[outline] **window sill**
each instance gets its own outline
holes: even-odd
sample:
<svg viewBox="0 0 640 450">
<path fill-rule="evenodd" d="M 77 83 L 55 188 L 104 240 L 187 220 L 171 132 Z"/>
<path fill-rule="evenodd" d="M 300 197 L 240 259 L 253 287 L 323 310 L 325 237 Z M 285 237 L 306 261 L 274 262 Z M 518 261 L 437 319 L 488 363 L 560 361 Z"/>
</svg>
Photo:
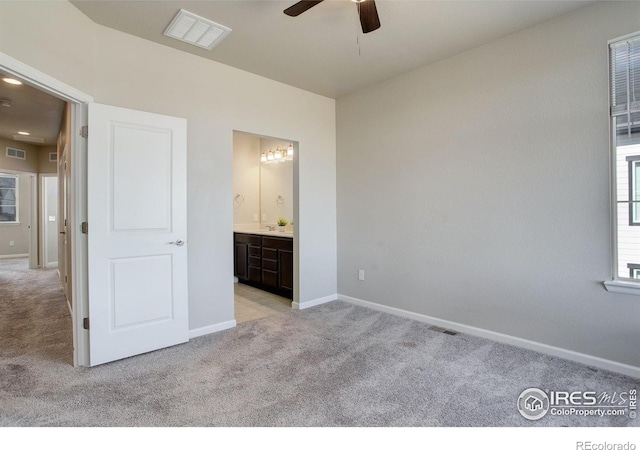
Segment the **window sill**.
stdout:
<svg viewBox="0 0 640 450">
<path fill-rule="evenodd" d="M 636 282 L 616 280 L 604 281 L 605 289 L 610 292 L 617 293 L 632 295 L 636 295 L 640 296 L 640 282 Z"/>
<path fill-rule="evenodd" d="M 18 222 L 0 222 L 0 226 L 18 226 L 22 223 Z"/>
</svg>

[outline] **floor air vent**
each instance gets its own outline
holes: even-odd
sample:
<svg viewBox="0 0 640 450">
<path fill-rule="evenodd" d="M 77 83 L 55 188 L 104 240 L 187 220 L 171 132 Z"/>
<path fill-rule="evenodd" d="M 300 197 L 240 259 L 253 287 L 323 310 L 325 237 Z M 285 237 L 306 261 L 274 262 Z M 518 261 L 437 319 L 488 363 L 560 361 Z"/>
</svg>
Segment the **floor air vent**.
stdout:
<svg viewBox="0 0 640 450">
<path fill-rule="evenodd" d="M 430 330 L 441 333 L 454 336 L 458 334 L 457 332 L 440 327 L 436 326 L 432 326 L 428 328 Z"/>
</svg>

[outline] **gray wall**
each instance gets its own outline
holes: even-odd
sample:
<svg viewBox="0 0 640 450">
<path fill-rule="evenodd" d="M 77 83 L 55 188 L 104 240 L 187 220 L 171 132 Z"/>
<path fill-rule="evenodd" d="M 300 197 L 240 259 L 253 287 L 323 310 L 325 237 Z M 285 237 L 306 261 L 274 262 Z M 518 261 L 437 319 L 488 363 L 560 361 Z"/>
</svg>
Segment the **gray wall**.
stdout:
<svg viewBox="0 0 640 450">
<path fill-rule="evenodd" d="M 252 135 L 233 131 L 233 180 L 233 210 L 234 226 L 251 227 L 259 228 L 260 200 L 260 138 Z M 258 216 L 258 220 L 254 223 L 253 218 L 254 214 Z M 239 201 L 234 198 L 239 194 L 241 197 Z"/>
<path fill-rule="evenodd" d="M 607 293 L 601 283 L 611 278 L 610 229 L 607 40 L 640 30 L 640 2 L 597 3 L 562 17 L 337 100 L 338 293 L 345 295 L 640 367 L 640 297 Z M 358 281 L 357 269 L 366 269 L 365 281 Z"/>
<path fill-rule="evenodd" d="M 336 203 L 335 101 L 243 71 L 95 24 L 69 2 L 47 2 L 1 1 L 0 6 L 0 51 L 94 97 L 95 102 L 186 118 L 188 122 L 188 149 L 187 153 L 189 309 L 190 329 L 200 334 L 211 331 L 234 320 L 233 291 L 233 256 L 232 163 L 233 131 L 238 130 L 268 136 L 285 136 L 300 143 L 301 152 L 298 159 L 300 207 L 299 216 L 300 237 L 296 244 L 301 263 L 297 272 L 300 302 L 304 304 L 319 298 L 337 295 L 336 267 L 337 256 Z M 282 111 L 273 115 L 273 104 L 278 104 Z"/>
</svg>

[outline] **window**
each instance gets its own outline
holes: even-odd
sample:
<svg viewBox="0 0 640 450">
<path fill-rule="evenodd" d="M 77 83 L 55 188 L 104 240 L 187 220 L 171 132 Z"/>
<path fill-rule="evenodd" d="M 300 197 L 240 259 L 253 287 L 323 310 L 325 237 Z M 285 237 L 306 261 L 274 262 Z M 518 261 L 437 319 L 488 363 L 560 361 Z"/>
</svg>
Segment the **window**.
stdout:
<svg viewBox="0 0 640 450">
<path fill-rule="evenodd" d="M 0 174 L 0 223 L 18 223 L 18 177 L 15 175 Z"/>
<path fill-rule="evenodd" d="M 636 226 L 640 225 L 640 155 L 635 155 L 633 156 L 627 156 L 628 165 L 629 199 L 629 226 Z"/>
<path fill-rule="evenodd" d="M 628 264 L 629 274 L 630 278 L 635 279 L 640 279 L 640 264 L 636 264 L 630 263 Z"/>
<path fill-rule="evenodd" d="M 640 294 L 640 268 L 637 264 L 640 259 L 640 33 L 610 43 L 610 104 L 612 164 L 614 241 L 614 282 L 618 280 L 629 283 L 637 283 L 636 293 Z"/>
</svg>

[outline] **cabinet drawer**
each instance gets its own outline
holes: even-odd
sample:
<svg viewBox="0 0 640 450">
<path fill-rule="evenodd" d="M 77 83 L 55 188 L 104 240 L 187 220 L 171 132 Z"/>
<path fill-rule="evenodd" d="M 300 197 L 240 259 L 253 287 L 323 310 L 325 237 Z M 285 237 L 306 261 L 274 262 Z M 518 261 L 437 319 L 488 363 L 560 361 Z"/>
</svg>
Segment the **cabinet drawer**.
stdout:
<svg viewBox="0 0 640 450">
<path fill-rule="evenodd" d="M 278 283 L 278 276 L 277 272 L 264 269 L 262 271 L 262 282 L 267 286 L 272 288 L 276 288 Z"/>
<path fill-rule="evenodd" d="M 249 259 L 249 266 L 252 267 L 261 267 L 262 260 L 260 257 L 254 256 L 250 256 Z"/>
<path fill-rule="evenodd" d="M 261 278 L 262 269 L 255 267 L 251 267 L 251 265 L 248 269 L 249 275 L 249 281 L 257 283 L 259 283 L 262 281 Z"/>
<path fill-rule="evenodd" d="M 265 270 L 266 269 L 274 271 L 277 271 L 278 267 L 278 263 L 276 260 L 268 259 L 262 259 L 262 266 Z"/>
<path fill-rule="evenodd" d="M 261 247 L 257 246 L 249 245 L 249 255 L 252 256 L 261 256 Z"/>
<path fill-rule="evenodd" d="M 263 246 L 262 251 L 262 257 L 274 260 L 278 259 L 277 258 L 277 250 L 269 248 L 264 248 Z"/>
<path fill-rule="evenodd" d="M 262 242 L 262 246 L 280 250 L 293 250 L 293 242 L 291 238 L 281 238 L 267 237 L 263 237 Z"/>
<path fill-rule="evenodd" d="M 261 245 L 261 240 L 262 240 L 261 236 L 241 233 L 234 233 L 234 236 L 235 242 L 240 242 L 252 244 L 257 245 Z"/>
</svg>

